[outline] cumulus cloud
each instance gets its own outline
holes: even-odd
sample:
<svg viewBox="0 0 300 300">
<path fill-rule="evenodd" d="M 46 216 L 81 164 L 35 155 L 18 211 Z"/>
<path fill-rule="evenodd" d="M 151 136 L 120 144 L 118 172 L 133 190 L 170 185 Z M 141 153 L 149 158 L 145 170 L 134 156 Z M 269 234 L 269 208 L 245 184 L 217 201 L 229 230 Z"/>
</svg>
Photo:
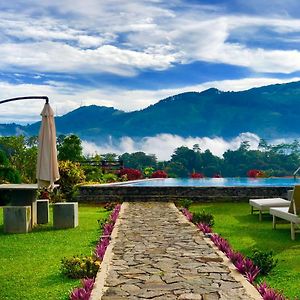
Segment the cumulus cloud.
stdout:
<svg viewBox="0 0 300 300">
<path fill-rule="evenodd" d="M 0 4 L 3 9 L 0 13 L 0 37 L 2 44 L 0 50 L 1 68 L 9 71 L 13 68 L 47 72 L 76 72 L 85 73 L 104 72 L 126 76 L 133 76 L 146 69 L 159 70 L 167 69 L 176 63 L 186 63 L 200 60 L 210 62 L 230 64 L 249 68 L 257 72 L 271 72 L 290 73 L 300 70 L 300 53 L 297 48 L 287 49 L 270 49 L 267 45 L 258 47 L 248 46 L 246 42 L 251 42 L 252 35 L 244 34 L 261 27 L 269 31 L 268 37 L 276 39 L 276 34 L 300 33 L 300 21 L 287 16 L 255 16 L 245 13 L 238 15 L 227 13 L 215 6 L 191 5 L 184 1 L 177 1 L 175 5 L 161 1 L 102 1 L 90 0 L 83 3 L 79 1 L 28 1 L 26 8 L 20 10 L 21 1 L 15 1 L 12 5 Z M 281 43 L 288 43 L 294 36 L 281 36 Z M 241 33 L 234 42 L 229 40 L 236 30 Z M 18 21 L 15 20 L 14 9 L 18 10 Z"/>
<path fill-rule="evenodd" d="M 165 134 L 161 134 L 151 137 L 146 137 L 137 141 L 129 137 L 124 137 L 116 141 L 110 140 L 105 143 L 98 144 L 84 140 L 82 143 L 85 155 L 91 155 L 109 153 L 114 153 L 121 154 L 126 152 L 130 153 L 142 151 L 148 154 L 155 154 L 159 161 L 169 160 L 175 149 L 181 146 L 186 146 L 191 148 L 197 143 L 200 147 L 201 151 L 210 150 L 215 155 L 221 157 L 225 151 L 229 149 L 234 150 L 239 148 L 242 141 L 249 141 L 250 149 L 256 149 L 258 145 L 260 138 L 256 135 L 252 133 L 241 133 L 240 135 L 230 140 L 226 140 L 220 137 L 211 138 L 207 137 L 192 137 L 184 138 L 177 135 Z"/>
</svg>

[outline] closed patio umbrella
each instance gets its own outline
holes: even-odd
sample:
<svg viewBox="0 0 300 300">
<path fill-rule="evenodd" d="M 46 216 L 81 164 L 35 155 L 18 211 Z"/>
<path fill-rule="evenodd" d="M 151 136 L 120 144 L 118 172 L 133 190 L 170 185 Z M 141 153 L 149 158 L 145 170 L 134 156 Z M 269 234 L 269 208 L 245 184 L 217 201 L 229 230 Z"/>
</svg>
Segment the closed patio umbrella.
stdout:
<svg viewBox="0 0 300 300">
<path fill-rule="evenodd" d="M 37 164 L 37 179 L 39 188 L 46 188 L 50 190 L 54 189 L 54 182 L 60 178 L 59 174 L 57 157 L 56 140 L 56 132 L 54 118 L 54 113 L 48 102 L 46 103 L 41 113 L 42 119 L 39 135 L 38 157 Z"/>
</svg>

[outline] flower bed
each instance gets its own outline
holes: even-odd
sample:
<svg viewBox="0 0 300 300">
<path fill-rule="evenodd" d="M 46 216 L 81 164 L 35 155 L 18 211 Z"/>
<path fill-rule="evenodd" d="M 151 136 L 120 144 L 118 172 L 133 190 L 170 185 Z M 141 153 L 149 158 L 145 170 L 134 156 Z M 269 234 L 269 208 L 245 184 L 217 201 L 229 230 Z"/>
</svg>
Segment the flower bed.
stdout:
<svg viewBox="0 0 300 300">
<path fill-rule="evenodd" d="M 195 224 L 203 234 L 207 237 L 209 237 L 219 250 L 223 252 L 230 260 L 236 268 L 250 283 L 254 285 L 263 298 L 265 300 L 288 300 L 282 294 L 268 286 L 265 282 L 255 284 L 255 280 L 259 274 L 260 270 L 257 266 L 255 266 L 251 259 L 248 258 L 239 252 L 233 250 L 227 240 L 223 238 L 219 235 L 213 232 L 211 227 L 204 223 Z M 194 215 L 188 209 L 184 208 L 181 210 L 188 221 L 192 221 Z"/>
<path fill-rule="evenodd" d="M 102 234 L 96 246 L 93 256 L 95 260 L 101 263 L 105 254 L 107 248 L 110 242 L 110 237 L 117 219 L 121 208 L 121 204 L 117 204 L 114 209 L 110 216 L 108 221 L 103 225 L 103 229 Z M 85 278 L 81 280 L 81 287 L 77 287 L 72 290 L 69 297 L 72 300 L 87 300 L 90 298 L 93 287 L 95 281 L 95 277 L 91 278 Z"/>
</svg>

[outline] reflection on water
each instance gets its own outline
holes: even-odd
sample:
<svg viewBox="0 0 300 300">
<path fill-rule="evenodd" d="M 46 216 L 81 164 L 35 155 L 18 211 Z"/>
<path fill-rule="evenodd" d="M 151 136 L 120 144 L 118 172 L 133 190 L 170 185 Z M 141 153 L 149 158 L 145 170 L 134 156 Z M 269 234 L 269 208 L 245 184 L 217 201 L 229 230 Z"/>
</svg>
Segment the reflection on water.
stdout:
<svg viewBox="0 0 300 300">
<path fill-rule="evenodd" d="M 237 186 L 293 186 L 296 184 L 300 184 L 300 179 L 288 178 L 203 178 L 199 179 L 181 178 L 168 178 L 166 179 L 148 180 L 132 183 L 124 184 L 130 186 L 156 186 L 160 187 L 167 186 L 218 186 L 222 187 Z"/>
</svg>

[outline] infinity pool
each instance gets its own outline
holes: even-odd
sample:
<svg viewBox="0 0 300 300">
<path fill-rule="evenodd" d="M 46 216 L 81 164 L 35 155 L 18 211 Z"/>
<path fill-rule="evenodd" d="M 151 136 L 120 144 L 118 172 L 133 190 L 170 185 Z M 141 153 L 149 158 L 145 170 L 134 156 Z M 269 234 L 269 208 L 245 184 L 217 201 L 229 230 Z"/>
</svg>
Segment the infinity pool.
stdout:
<svg viewBox="0 0 300 300">
<path fill-rule="evenodd" d="M 251 178 L 206 178 L 200 179 L 178 178 L 169 178 L 165 179 L 145 180 L 129 183 L 123 183 L 120 185 L 133 186 L 158 187 L 176 186 L 205 187 L 250 187 L 254 186 L 261 187 L 265 186 L 276 187 L 291 187 L 297 184 L 300 184 L 300 179 L 288 178 L 259 178 L 255 179 Z"/>
</svg>

